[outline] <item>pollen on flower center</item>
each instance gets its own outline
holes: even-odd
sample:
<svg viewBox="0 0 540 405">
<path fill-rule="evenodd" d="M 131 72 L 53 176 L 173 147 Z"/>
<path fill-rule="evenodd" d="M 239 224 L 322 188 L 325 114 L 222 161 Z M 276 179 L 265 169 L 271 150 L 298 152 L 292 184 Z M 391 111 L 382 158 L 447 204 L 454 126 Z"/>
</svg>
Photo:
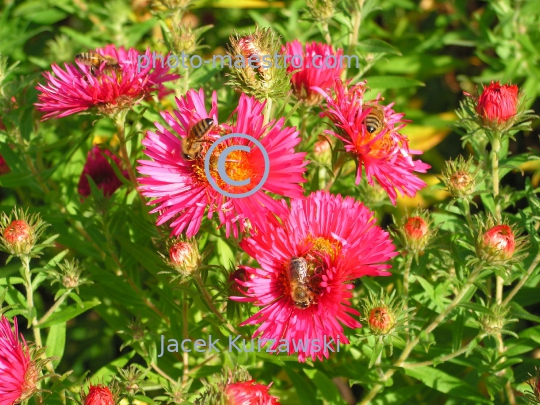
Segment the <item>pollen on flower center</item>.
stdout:
<svg viewBox="0 0 540 405">
<path fill-rule="evenodd" d="M 210 157 L 209 168 L 211 175 L 221 189 L 235 193 L 239 193 L 244 192 L 257 184 L 254 180 L 254 171 L 249 160 L 249 153 L 244 151 L 236 150 L 228 153 L 225 163 L 225 170 L 227 175 L 231 180 L 238 181 L 242 181 L 247 179 L 251 179 L 250 183 L 245 186 L 235 186 L 228 183 L 220 175 L 218 169 L 218 162 L 222 152 L 229 146 L 224 143 L 220 143 L 215 149 Z M 204 167 L 206 152 L 210 148 L 210 144 L 202 150 L 201 157 L 195 160 L 193 164 L 193 170 L 196 176 L 201 182 L 208 183 L 208 181 Z"/>
<path fill-rule="evenodd" d="M 329 239 L 324 237 L 314 237 L 310 234 L 306 239 L 306 243 L 311 243 L 312 246 L 307 256 L 312 260 L 317 258 L 317 255 L 319 260 L 322 255 L 328 254 L 332 260 L 334 259 L 341 249 L 341 243 L 333 239 Z"/>
</svg>

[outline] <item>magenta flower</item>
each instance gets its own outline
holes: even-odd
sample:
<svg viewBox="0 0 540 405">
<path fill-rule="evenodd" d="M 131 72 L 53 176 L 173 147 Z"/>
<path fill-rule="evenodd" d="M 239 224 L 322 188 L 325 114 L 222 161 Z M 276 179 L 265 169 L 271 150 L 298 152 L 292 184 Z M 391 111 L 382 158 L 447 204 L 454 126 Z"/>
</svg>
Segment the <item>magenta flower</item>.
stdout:
<svg viewBox="0 0 540 405">
<path fill-rule="evenodd" d="M 99 189 L 102 190 L 105 196 L 111 196 L 122 184 L 122 183 L 115 173 L 111 165 L 105 156 L 106 155 L 110 157 L 120 169 L 121 165 L 121 159 L 108 150 L 103 150 L 96 144 L 88 153 L 86 162 L 80 177 L 78 185 L 78 191 L 81 196 L 86 197 L 90 195 L 91 191 L 87 175 L 91 178 Z M 127 171 L 124 171 L 124 175 L 127 176 Z"/>
<path fill-rule="evenodd" d="M 336 347 L 338 338 L 341 345 L 349 343 L 341 324 L 354 328 L 362 326 L 351 316 L 359 313 L 350 307 L 351 290 L 354 286 L 348 282 L 352 279 L 366 275 L 390 275 L 385 270 L 390 266 L 383 263 L 397 254 L 388 234 L 375 224 L 372 212 L 360 203 L 349 197 L 333 196 L 327 192 L 319 191 L 311 194 L 307 199 L 292 199 L 289 215 L 281 221 L 272 220 L 259 232 L 241 242 L 240 246 L 261 265 L 260 269 L 245 267 L 246 281 L 236 279 L 238 284 L 246 288 L 245 297 L 230 297 L 238 301 L 251 302 L 264 308 L 241 324 L 260 325 L 252 338 L 276 339 L 275 349 L 283 338 L 289 342 L 288 354 L 297 353 L 300 362 L 308 357 L 321 359 L 329 356 L 328 347 L 324 347 L 324 342 L 328 343 L 333 339 Z M 288 270 L 293 258 L 300 258 L 307 266 L 308 278 L 303 289 L 309 300 L 308 304 L 298 305 L 293 286 L 288 277 Z M 314 348 L 298 348 L 299 341 L 313 343 L 316 338 L 322 343 L 319 351 Z"/>
<path fill-rule="evenodd" d="M 78 68 L 70 64 L 65 64 L 65 71 L 53 63 L 52 68 L 54 75 L 50 72 L 43 73 L 47 81 L 46 85 L 39 84 L 37 89 L 41 92 L 38 96 L 39 101 L 36 105 L 37 109 L 47 113 L 42 119 L 59 118 L 86 111 L 94 107 L 97 113 L 109 115 L 126 108 L 130 108 L 155 91 L 163 93 L 163 83 L 179 78 L 179 75 L 168 74 L 169 69 L 166 63 L 162 66 L 159 60 L 155 63 L 155 69 L 151 72 L 152 64 L 145 68 L 138 67 L 139 52 L 132 48 L 126 50 L 122 47 L 117 49 L 113 44 L 97 49 L 95 53 L 114 58 L 118 63 L 119 69 L 110 69 L 104 64 L 92 73 L 91 68 L 77 61 Z M 148 48 L 144 55 L 151 60 L 152 54 Z"/>
<path fill-rule="evenodd" d="M 356 185 L 360 183 L 364 167 L 368 183 L 372 186 L 374 177 L 388 194 L 393 204 L 396 204 L 397 190 L 402 195 L 414 197 L 417 191 L 425 187 L 426 183 L 412 173 L 415 172 L 425 173 L 431 166 L 419 160 L 413 160 L 412 155 L 423 153 L 409 148 L 407 136 L 401 135 L 398 131 L 405 126 L 407 121 L 403 120 L 404 114 L 395 112 L 392 108 L 393 103 L 387 106 L 379 106 L 379 99 L 367 102 L 363 98 L 365 90 L 365 82 L 348 87 L 336 78 L 334 96 L 320 88 L 315 88 L 318 92 L 326 97 L 327 109 L 320 115 L 330 118 L 337 130 L 328 130 L 324 132 L 334 135 L 343 141 L 346 151 L 353 155 L 358 162 Z M 369 131 L 366 126 L 366 117 L 376 108 L 382 109 L 381 128 Z"/>
<path fill-rule="evenodd" d="M 287 68 L 288 72 L 297 71 L 290 77 L 294 92 L 298 99 L 305 100 L 306 104 L 310 106 L 318 105 L 322 101 L 323 96 L 312 89 L 312 85 L 324 89 L 334 86 L 334 79 L 339 78 L 345 67 L 342 60 L 343 52 L 341 49 L 334 50 L 332 46 L 326 44 L 313 42 L 305 44 L 305 51 L 303 46 L 297 39 L 286 44 L 282 49 L 283 54 L 297 57 L 293 59 L 289 58 Z M 298 56 L 302 57 L 301 61 Z"/>
<path fill-rule="evenodd" d="M 30 398 L 37 390 L 36 383 L 39 373 L 35 364 L 31 359 L 28 347 L 24 339 L 21 334 L 22 343 L 18 338 L 19 334 L 18 329 L 17 319 L 14 317 L 14 329 L 13 331 L 7 318 L 2 315 L 0 322 L 0 405 L 11 405 L 22 402 Z"/>
<path fill-rule="evenodd" d="M 159 205 L 151 212 L 159 212 L 158 226 L 170 220 L 174 235 L 178 235 L 185 230 L 188 237 L 196 235 L 206 214 L 210 219 L 215 212 L 221 224 L 225 225 L 227 237 L 232 231 L 235 237 L 245 228 L 247 218 L 253 227 L 265 222 L 267 211 L 283 215 L 286 211 L 284 206 L 262 191 L 268 191 L 279 195 L 298 198 L 303 196 L 300 183 L 307 181 L 302 177 L 307 163 L 304 159 L 306 153 L 295 153 L 294 147 L 301 141 L 295 128 L 283 126 L 284 118 L 263 126 L 263 112 L 264 104 L 251 97 L 241 94 L 237 109 L 232 113 L 236 118 L 232 124 L 218 124 L 217 111 L 217 93 L 213 93 L 211 111 L 206 111 L 203 89 L 198 92 L 191 90 L 183 97 L 176 100 L 178 110 L 173 113 L 163 112 L 162 117 L 172 127 L 172 132 L 157 122 L 157 131 L 148 133 L 142 144 L 146 147 L 145 153 L 153 160 L 140 160 L 139 173 L 149 176 L 139 178 L 140 188 L 144 196 L 157 198 L 150 203 Z M 250 196 L 242 198 L 229 198 L 215 190 L 209 182 L 204 169 L 204 159 L 211 144 L 222 135 L 229 133 L 241 133 L 249 135 L 260 141 L 268 154 L 270 162 L 269 176 L 262 188 Z M 218 145 L 210 158 L 210 174 L 222 190 L 234 194 L 249 192 L 261 182 L 265 167 L 262 153 L 248 140 L 233 138 Z M 210 117 L 214 122 L 214 127 L 205 137 L 207 142 L 203 144 L 200 155 L 191 160 L 185 160 L 182 155 L 181 138 L 185 138 L 193 125 L 199 121 Z M 251 180 L 247 186 L 235 186 L 224 183 L 217 170 L 217 163 L 220 153 L 229 146 L 238 144 L 248 145 L 252 152 L 236 151 L 229 154 L 226 164 L 227 175 L 234 181 Z"/>
</svg>

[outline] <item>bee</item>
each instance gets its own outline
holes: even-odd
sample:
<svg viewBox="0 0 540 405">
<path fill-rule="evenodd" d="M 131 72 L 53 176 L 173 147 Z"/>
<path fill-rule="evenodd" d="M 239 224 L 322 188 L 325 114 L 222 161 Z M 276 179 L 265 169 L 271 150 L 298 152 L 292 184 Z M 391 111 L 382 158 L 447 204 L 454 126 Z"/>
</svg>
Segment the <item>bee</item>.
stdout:
<svg viewBox="0 0 540 405">
<path fill-rule="evenodd" d="M 83 52 L 75 56 L 75 60 L 80 63 L 90 68 L 90 73 L 95 76 L 97 72 L 99 72 L 100 67 L 105 63 L 105 65 L 102 71 L 104 73 L 116 72 L 117 77 L 121 77 L 121 68 L 117 60 L 112 57 L 108 56 L 104 56 L 97 53 L 91 52 Z"/>
<path fill-rule="evenodd" d="M 381 106 L 375 105 L 370 105 L 371 110 L 366 117 L 364 122 L 366 129 L 370 134 L 375 136 L 381 132 L 384 126 L 384 117 L 385 119 L 384 111 Z"/>
<path fill-rule="evenodd" d="M 202 148 L 202 144 L 210 141 L 203 139 L 214 127 L 214 121 L 208 117 L 197 122 L 192 126 L 188 132 L 187 137 L 181 140 L 182 144 L 182 155 L 184 159 L 190 161 L 200 157 L 201 150 Z"/>
<path fill-rule="evenodd" d="M 287 275 L 290 286 L 290 291 L 291 297 L 296 307 L 303 309 L 308 308 L 313 303 L 314 297 L 313 292 L 309 286 L 308 271 L 308 265 L 305 259 L 300 257 L 292 257 L 287 270 Z"/>
</svg>

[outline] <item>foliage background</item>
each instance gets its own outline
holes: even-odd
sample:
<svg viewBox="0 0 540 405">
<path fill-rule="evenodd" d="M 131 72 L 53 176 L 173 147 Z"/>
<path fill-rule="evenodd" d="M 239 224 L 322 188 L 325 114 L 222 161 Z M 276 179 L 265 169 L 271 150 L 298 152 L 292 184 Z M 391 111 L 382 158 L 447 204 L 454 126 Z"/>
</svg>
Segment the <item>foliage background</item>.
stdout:
<svg viewBox="0 0 540 405">
<path fill-rule="evenodd" d="M 51 224 L 48 235 L 58 234 L 54 246 L 32 264 L 33 268 L 53 266 L 64 258 L 78 258 L 93 284 L 79 289 L 84 311 L 71 297 L 63 304 L 61 314 L 43 330 L 49 354 L 61 357 L 55 364 L 57 373 L 73 372 L 63 383 L 64 388 L 78 387 L 86 373 L 93 380 L 110 381 L 117 368 L 134 362 L 145 368 L 156 361 L 155 347 L 162 332 L 173 338 L 183 336 L 183 306 L 189 300 L 189 335 L 195 338 L 207 334 L 229 336 L 199 297 L 195 284 L 176 291 L 168 287 L 167 268 L 157 252 L 166 253 L 163 236 L 133 191 L 124 186 L 108 201 L 98 197 L 81 204 L 76 187 L 88 152 L 95 141 L 117 145 L 113 121 L 79 116 L 41 122 L 33 104 L 37 100 L 35 86 L 52 63 L 71 62 L 79 52 L 111 43 L 166 53 L 159 17 L 145 1 L 28 0 L 11 2 L 4 0 L 0 10 L 0 55 L 8 57 L 8 64 L 19 63 L 13 74 L 4 79 L 0 115 L 8 130 L 0 130 L 0 152 L 12 171 L 0 177 L 0 211 L 10 212 L 15 205 L 30 208 Z M 386 103 L 395 102 L 395 109 L 413 121 L 403 131 L 411 140 L 411 148 L 425 151 L 422 159 L 433 167 L 423 178 L 432 186 L 447 160 L 471 152 L 450 127 L 464 91 L 475 94 L 478 85 L 493 80 L 518 84 L 527 96 L 527 106 L 539 112 L 540 72 L 540 13 L 537 0 L 438 0 L 365 0 L 356 54 L 364 58 L 359 75 L 368 79 L 372 98 L 380 91 Z M 221 370 L 222 365 L 245 364 L 256 379 L 274 383 L 273 391 L 286 404 L 343 404 L 331 379 L 338 376 L 349 379 L 357 399 L 378 376 L 366 367 L 370 349 L 360 342 L 327 361 L 313 365 L 253 354 L 225 354 L 193 370 L 191 393 L 202 387 L 199 380 Z M 276 28 L 284 41 L 325 41 L 318 25 L 309 20 L 304 1 L 221 0 L 195 2 L 181 21 L 194 27 L 213 26 L 201 35 L 199 54 L 224 53 L 230 34 L 253 31 L 255 24 Z M 373 404 L 400 403 L 445 404 L 475 404 L 497 383 L 480 355 L 436 366 L 447 375 L 460 378 L 473 388 L 471 393 L 453 380 L 440 381 L 441 386 L 430 384 L 428 376 L 395 374 L 392 389 L 386 389 Z M 520 361 L 508 369 L 521 390 L 538 359 L 540 297 L 536 291 L 540 276 L 535 275 L 514 299 L 527 313 L 510 328 L 519 335 L 507 344 Z M 446 209 L 450 194 L 429 186 L 413 198 L 400 198 L 396 207 L 386 204 L 374 207 L 383 228 L 416 206 L 432 207 L 435 222 L 444 232 L 460 230 L 455 213 Z M 189 72 L 188 80 L 180 80 L 173 89 L 182 95 L 188 87 L 218 90 L 220 118 L 228 117 L 238 96 L 224 85 L 226 70 L 205 68 Z M 230 270 L 246 258 L 232 242 L 208 223 L 199 239 L 199 248 L 214 247 L 208 262 Z M 131 156 L 142 157 L 140 140 L 155 121 L 162 122 L 157 112 L 173 106 L 171 96 L 161 105 L 147 101 L 130 114 Z M 8 315 L 25 314 L 25 297 L 18 278 L 20 263 L 16 259 L 4 265 L 7 255 L 0 254 L 0 286 L 7 289 L 6 303 L 17 306 Z M 501 184 L 520 190 L 540 182 L 540 161 L 521 159 L 521 170 L 509 170 Z M 346 2 L 338 2 L 339 12 L 329 26 L 334 45 L 345 48 L 351 25 Z M 394 276 L 359 281 L 354 303 L 378 284 L 388 289 L 400 286 L 400 264 L 403 259 L 398 256 L 393 264 Z M 42 282 L 35 295 L 37 314 L 43 314 L 54 302 L 58 285 L 51 286 L 38 270 L 34 276 Z M 520 134 L 508 147 L 514 156 L 531 150 L 538 156 L 538 121 L 531 133 Z M 428 358 L 452 344 L 453 322 L 438 328 Z M 351 176 L 336 180 L 331 192 L 365 198 Z M 152 398 L 163 393 L 156 384 L 165 380 L 150 366 L 145 397 Z M 159 358 L 159 368 L 175 379 L 181 375 L 176 357 Z M 506 212 L 511 219 L 530 207 L 531 193 L 527 198 L 516 198 Z M 233 326 L 246 317 L 248 309 L 229 303 L 226 314 Z M 211 272 L 205 276 L 207 286 L 226 286 L 227 273 Z M 426 292 L 417 284 L 412 295 L 418 307 L 430 306 Z M 324 128 L 313 118 L 306 129 L 312 143 Z M 130 326 L 136 317 L 145 324 L 134 343 Z M 422 275 L 429 271 L 429 254 L 413 270 Z M 223 305 L 227 290 L 213 287 L 217 305 Z M 458 339 L 466 341 L 474 336 L 474 329 L 466 325 Z M 309 171 L 309 188 L 319 188 L 315 170 Z M 537 243 L 523 265 L 527 269 L 538 249 Z M 63 403 L 63 395 L 56 393 L 46 403 Z M 300 125 L 300 117 L 294 114 L 289 124 Z M 485 403 L 502 403 L 498 394 Z M 427 319 L 432 311 L 424 308 L 420 315 Z M 191 369 L 204 360 L 192 359 Z M 483 197 L 476 200 L 483 210 Z M 486 348 L 495 343 L 485 340 Z M 240 329 L 250 335 L 249 327 Z"/>
</svg>

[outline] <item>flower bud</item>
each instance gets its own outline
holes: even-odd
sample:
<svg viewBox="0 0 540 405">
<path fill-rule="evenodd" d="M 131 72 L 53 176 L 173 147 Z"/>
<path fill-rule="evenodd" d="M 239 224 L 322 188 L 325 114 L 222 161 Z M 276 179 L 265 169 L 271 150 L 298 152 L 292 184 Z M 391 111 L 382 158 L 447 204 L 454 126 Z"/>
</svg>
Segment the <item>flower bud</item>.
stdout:
<svg viewBox="0 0 540 405">
<path fill-rule="evenodd" d="M 3 236 L 6 246 L 12 251 L 14 255 L 28 254 L 31 250 L 35 242 L 33 230 L 27 222 L 23 220 L 14 220 L 3 230 Z"/>
<path fill-rule="evenodd" d="M 226 82 L 250 96 L 254 96 L 260 100 L 270 98 L 277 99 L 286 97 L 291 87 L 289 73 L 283 64 L 283 58 L 276 60 L 276 55 L 280 55 L 281 47 L 281 42 L 277 33 L 272 28 L 261 28 L 257 27 L 254 33 L 249 35 L 232 37 L 230 39 L 229 55 L 231 63 L 230 81 Z"/>
<path fill-rule="evenodd" d="M 226 369 L 220 374 L 214 375 L 211 382 L 202 379 L 205 389 L 201 394 L 194 402 L 195 405 L 213 405 L 217 404 L 234 405 L 254 404 L 269 405 L 280 405 L 279 398 L 270 395 L 269 390 L 271 384 L 267 386 L 254 381 L 247 371 L 243 367 L 238 367 L 233 370 Z"/>
<path fill-rule="evenodd" d="M 169 248 L 169 259 L 171 266 L 180 273 L 187 275 L 192 273 L 200 266 L 200 257 L 196 242 L 189 243 L 191 242 L 178 241 Z"/>
<path fill-rule="evenodd" d="M 473 195 L 476 190 L 476 186 L 479 182 L 477 179 L 481 167 L 480 163 L 474 171 L 473 168 L 473 161 L 471 156 L 466 162 L 463 157 L 459 156 L 455 161 L 447 161 L 445 167 L 442 172 L 443 177 L 441 179 L 445 184 L 448 190 L 454 198 L 458 198 L 463 199 Z"/>
<path fill-rule="evenodd" d="M 499 124 L 504 123 L 513 118 L 517 114 L 518 96 L 518 87 L 515 85 L 502 85 L 498 82 L 492 81 L 490 85 L 486 87 L 478 99 L 478 102 L 476 110 L 486 126 L 496 126 Z"/>
<path fill-rule="evenodd" d="M 335 12 L 334 2 L 331 0 L 307 0 L 306 4 L 312 17 L 315 21 L 324 22 L 332 18 Z"/>
<path fill-rule="evenodd" d="M 368 321 L 369 326 L 373 333 L 379 335 L 385 335 L 389 333 L 393 328 L 395 324 L 395 317 L 391 312 L 390 308 L 386 307 L 376 307 L 371 310 L 369 314 Z"/>
<path fill-rule="evenodd" d="M 426 219 L 428 215 L 418 210 L 416 215 L 406 218 L 405 221 L 399 230 L 400 238 L 405 249 L 414 253 L 419 253 L 423 252 L 433 235 L 428 222 Z"/>
<path fill-rule="evenodd" d="M 230 384 L 225 388 L 226 405 L 239 405 L 260 403 L 258 404 L 272 405 L 279 404 L 276 397 L 271 396 L 269 392 L 269 387 L 259 383 L 257 383 L 253 380 L 240 382 Z"/>
<path fill-rule="evenodd" d="M 497 225 L 487 230 L 479 239 L 477 245 L 477 254 L 483 259 L 490 261 L 507 261 L 513 257 L 516 246 L 514 234 L 510 226 L 506 225 Z"/>
<path fill-rule="evenodd" d="M 91 384 L 89 391 L 84 400 L 84 405 L 115 405 L 115 401 L 113 395 L 108 387 L 100 384 L 95 386 Z"/>
</svg>

